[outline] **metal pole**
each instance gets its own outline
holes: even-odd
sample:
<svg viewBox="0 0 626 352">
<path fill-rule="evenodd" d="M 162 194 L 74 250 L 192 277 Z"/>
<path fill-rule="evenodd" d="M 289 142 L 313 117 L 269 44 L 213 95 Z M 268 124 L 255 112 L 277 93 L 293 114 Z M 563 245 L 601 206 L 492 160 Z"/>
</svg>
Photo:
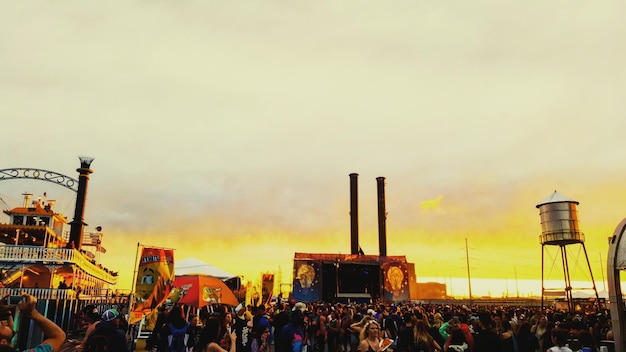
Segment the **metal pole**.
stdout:
<svg viewBox="0 0 626 352">
<path fill-rule="evenodd" d="M 542 242 L 542 261 L 541 280 L 542 284 L 541 293 L 541 309 L 544 309 L 544 295 L 545 291 L 544 278 L 544 260 L 545 250 L 545 246 Z"/>
<path fill-rule="evenodd" d="M 136 257 L 133 274 L 133 278 L 131 284 L 132 285 L 130 294 L 129 299 L 130 300 L 129 305 L 129 310 L 132 311 L 133 307 L 133 302 L 135 301 L 131 298 L 133 297 L 135 292 L 134 291 L 136 287 L 136 280 L 138 272 L 139 251 L 141 245 L 138 241 L 137 246 L 136 253 Z"/>
<path fill-rule="evenodd" d="M 569 312 L 574 312 L 574 305 L 572 292 L 571 281 L 569 271 L 569 267 L 567 259 L 566 245 L 560 245 L 562 261 L 564 274 L 566 299 L 568 300 L 568 304 Z"/>
<path fill-rule="evenodd" d="M 470 268 L 469 259 L 468 246 L 468 242 L 466 237 L 465 240 L 466 260 L 467 269 L 468 285 L 469 295 L 469 299 L 471 305 L 472 303 L 472 294 L 471 285 Z"/>
<path fill-rule="evenodd" d="M 600 307 L 600 301 L 596 286 L 594 277 L 592 271 L 587 252 L 584 243 L 581 243 L 585 256 L 591 279 L 596 299 L 596 307 Z"/>
<path fill-rule="evenodd" d="M 516 271 L 516 267 L 514 267 L 515 283 L 516 289 L 516 293 L 518 299 L 519 297 L 519 293 L 518 280 Z"/>
<path fill-rule="evenodd" d="M 607 291 L 606 284 L 606 280 L 604 274 L 604 269 L 602 263 L 603 263 L 602 256 L 601 252 L 599 253 L 600 257 L 600 261 L 601 271 L 603 286 L 603 292 L 605 292 Z"/>
</svg>

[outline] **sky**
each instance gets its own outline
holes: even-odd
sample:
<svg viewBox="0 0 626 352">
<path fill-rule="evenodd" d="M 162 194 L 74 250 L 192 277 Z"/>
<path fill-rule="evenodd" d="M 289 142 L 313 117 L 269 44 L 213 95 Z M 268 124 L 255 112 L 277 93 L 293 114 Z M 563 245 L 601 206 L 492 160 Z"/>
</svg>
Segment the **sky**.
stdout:
<svg viewBox="0 0 626 352">
<path fill-rule="evenodd" d="M 250 280 L 258 280 L 262 271 L 280 273 L 280 281 L 290 283 L 294 252 L 350 253 L 349 174 L 358 172 L 360 244 L 366 254 L 378 254 L 376 177 L 386 177 L 387 254 L 404 256 L 416 266 L 417 281 L 431 280 L 451 283 L 458 278 L 495 279 L 492 284 L 473 287 L 474 294 L 499 294 L 514 283 L 541 280 L 543 250 L 555 252 L 541 246 L 538 204 L 555 191 L 579 202 L 580 226 L 595 281 L 604 280 L 609 237 L 626 214 L 625 163 L 626 28 L 623 24 L 625 2 L 437 1 L 165 1 L 61 2 L 0 0 L 0 117 L 4 123 L 1 168 L 26 167 L 48 169 L 77 178 L 78 155 L 94 156 L 84 219 L 91 227 L 102 226 L 107 253 L 100 258 L 105 265 L 120 271 L 120 287 L 130 289 L 138 244 L 175 248 L 175 258 L 195 257 Z M 60 200 L 68 217 L 73 215 L 72 192 L 46 182 L 0 181 L 0 196 L 9 204 L 21 205 L 21 192 L 44 193 Z M 591 280 L 580 246 L 570 246 L 574 279 Z M 548 254 L 547 277 L 559 272 L 560 254 Z M 536 285 L 525 285 L 521 292 L 536 291 Z M 457 285 L 452 291 L 462 293 L 466 285 Z"/>
</svg>

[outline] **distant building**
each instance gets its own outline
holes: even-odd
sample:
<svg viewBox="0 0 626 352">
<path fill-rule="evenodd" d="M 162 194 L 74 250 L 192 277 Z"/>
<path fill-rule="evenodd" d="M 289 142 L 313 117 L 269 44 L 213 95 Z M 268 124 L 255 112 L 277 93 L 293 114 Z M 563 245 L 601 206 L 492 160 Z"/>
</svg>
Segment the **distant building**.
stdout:
<svg viewBox="0 0 626 352">
<path fill-rule="evenodd" d="M 435 282 L 419 283 L 415 282 L 415 290 L 411 289 L 411 300 L 441 300 L 447 298 L 447 291 L 446 284 L 442 283 Z"/>
</svg>

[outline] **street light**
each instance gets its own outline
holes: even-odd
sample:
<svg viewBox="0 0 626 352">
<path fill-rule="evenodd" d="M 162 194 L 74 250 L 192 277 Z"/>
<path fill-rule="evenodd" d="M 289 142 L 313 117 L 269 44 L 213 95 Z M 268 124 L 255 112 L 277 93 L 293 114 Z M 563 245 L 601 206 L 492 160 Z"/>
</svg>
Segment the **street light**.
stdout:
<svg viewBox="0 0 626 352">
<path fill-rule="evenodd" d="M 338 299 L 339 297 L 339 277 L 338 273 L 339 269 L 339 259 L 336 259 L 335 263 L 334 261 L 334 265 L 336 270 L 336 297 L 334 298 Z"/>
</svg>

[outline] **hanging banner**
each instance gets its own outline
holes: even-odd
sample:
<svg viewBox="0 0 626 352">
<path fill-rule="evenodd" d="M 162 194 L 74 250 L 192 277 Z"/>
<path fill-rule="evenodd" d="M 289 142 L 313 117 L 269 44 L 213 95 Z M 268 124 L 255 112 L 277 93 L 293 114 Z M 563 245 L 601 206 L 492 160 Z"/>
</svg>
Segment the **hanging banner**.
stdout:
<svg viewBox="0 0 626 352">
<path fill-rule="evenodd" d="M 271 301 L 273 295 L 274 287 L 274 274 L 271 274 L 267 273 L 262 275 L 262 301 L 267 305 L 268 305 L 272 302 Z"/>
<path fill-rule="evenodd" d="M 320 300 L 321 294 L 320 274 L 321 262 L 310 260 L 294 260 L 293 285 L 292 297 L 297 301 L 310 302 Z"/>
<path fill-rule="evenodd" d="M 382 264 L 381 269 L 382 268 L 384 279 L 384 299 L 387 301 L 400 302 L 409 300 L 409 296 L 408 271 L 406 263 L 398 262 L 388 262 Z"/>
<path fill-rule="evenodd" d="M 169 296 L 174 278 L 174 258 L 173 249 L 144 247 L 138 264 L 137 275 L 133 297 L 132 308 L 129 319 L 129 323 L 132 324 L 142 319 L 144 315 L 151 313 Z"/>
</svg>

